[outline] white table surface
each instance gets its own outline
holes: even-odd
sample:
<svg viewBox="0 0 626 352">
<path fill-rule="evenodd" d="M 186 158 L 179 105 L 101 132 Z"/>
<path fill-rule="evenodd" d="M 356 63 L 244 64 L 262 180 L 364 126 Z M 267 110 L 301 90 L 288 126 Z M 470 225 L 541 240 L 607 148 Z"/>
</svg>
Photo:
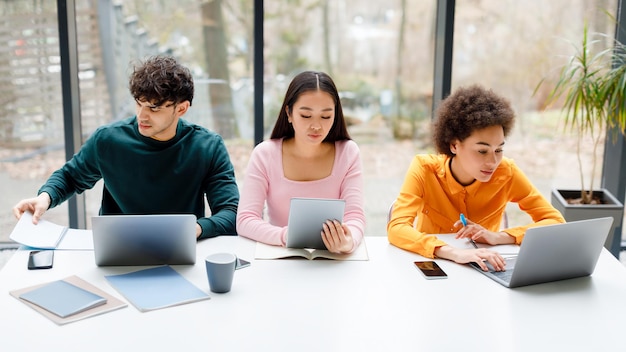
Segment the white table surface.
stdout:
<svg viewBox="0 0 626 352">
<path fill-rule="evenodd" d="M 443 260 L 437 260 L 450 277 L 442 280 L 425 280 L 411 262 L 422 258 L 388 244 L 386 237 L 366 237 L 370 261 L 344 261 L 293 259 L 254 260 L 254 242 L 239 237 L 219 237 L 198 243 L 198 262 L 193 266 L 173 266 L 184 276 L 204 291 L 209 292 L 203 260 L 209 253 L 229 251 L 252 262 L 252 266 L 236 271 L 232 291 L 226 294 L 212 294 L 209 300 L 142 313 L 130 304 L 126 308 L 65 325 L 59 326 L 8 294 L 11 290 L 76 275 L 126 301 L 105 279 L 104 275 L 133 271 L 142 267 L 95 267 L 92 251 L 56 251 L 53 270 L 27 271 L 27 251 L 18 251 L 0 272 L 0 351 L 266 351 L 308 350 L 331 351 L 603 351 L 626 349 L 626 268 L 604 249 L 593 276 L 514 289 L 506 289 L 467 266 Z"/>
</svg>

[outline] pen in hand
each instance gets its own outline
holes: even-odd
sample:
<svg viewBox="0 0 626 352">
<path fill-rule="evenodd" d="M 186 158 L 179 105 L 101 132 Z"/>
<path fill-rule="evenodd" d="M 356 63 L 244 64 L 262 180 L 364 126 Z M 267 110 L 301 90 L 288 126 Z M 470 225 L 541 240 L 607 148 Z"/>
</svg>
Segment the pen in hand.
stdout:
<svg viewBox="0 0 626 352">
<path fill-rule="evenodd" d="M 460 216 L 460 220 L 465 228 L 466 225 L 467 227 L 467 220 L 463 213 L 461 213 Z M 478 247 L 474 240 L 470 238 L 469 239 L 474 248 L 478 249 Z"/>
</svg>

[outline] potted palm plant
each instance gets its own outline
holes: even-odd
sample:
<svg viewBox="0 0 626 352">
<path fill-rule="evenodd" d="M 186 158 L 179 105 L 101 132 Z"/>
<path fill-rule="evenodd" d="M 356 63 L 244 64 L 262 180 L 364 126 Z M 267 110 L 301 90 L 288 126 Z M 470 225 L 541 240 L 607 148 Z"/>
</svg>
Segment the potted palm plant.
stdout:
<svg viewBox="0 0 626 352">
<path fill-rule="evenodd" d="M 547 104 L 549 105 L 559 101 L 563 102 L 564 127 L 573 131 L 577 139 L 576 148 L 580 179 L 580 189 L 552 189 L 551 202 L 563 215 L 567 221 L 610 216 L 614 217 L 614 223 L 604 247 L 610 248 L 615 227 L 622 223 L 624 207 L 607 189 L 593 189 L 594 180 L 599 152 L 598 147 L 605 138 L 617 138 L 619 132 L 607 134 L 607 130 L 624 132 L 626 127 L 626 53 L 624 45 L 616 41 L 614 47 L 595 50 L 605 36 L 599 33 L 592 38 L 585 24 L 581 45 L 576 48 L 576 52 L 562 68 L 553 89 L 548 93 Z M 587 165 L 580 156 L 583 149 L 591 147 L 592 152 L 591 165 Z M 586 165 L 591 171 L 587 184 L 585 172 Z M 544 83 L 545 79 L 538 84 L 537 88 Z M 589 136 L 593 145 L 588 145 Z"/>
</svg>

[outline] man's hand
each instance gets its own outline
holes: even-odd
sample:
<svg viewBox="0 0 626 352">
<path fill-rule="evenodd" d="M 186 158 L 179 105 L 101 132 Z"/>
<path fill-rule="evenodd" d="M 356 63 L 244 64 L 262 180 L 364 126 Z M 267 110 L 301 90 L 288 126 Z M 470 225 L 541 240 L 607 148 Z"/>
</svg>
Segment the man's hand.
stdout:
<svg viewBox="0 0 626 352">
<path fill-rule="evenodd" d="M 19 220 L 24 212 L 27 211 L 31 212 L 33 215 L 33 223 L 37 224 L 42 215 L 46 212 L 49 207 L 51 203 L 51 199 L 48 193 L 42 192 L 40 195 L 34 198 L 24 199 L 17 203 L 13 208 L 13 213 L 15 217 Z"/>
</svg>

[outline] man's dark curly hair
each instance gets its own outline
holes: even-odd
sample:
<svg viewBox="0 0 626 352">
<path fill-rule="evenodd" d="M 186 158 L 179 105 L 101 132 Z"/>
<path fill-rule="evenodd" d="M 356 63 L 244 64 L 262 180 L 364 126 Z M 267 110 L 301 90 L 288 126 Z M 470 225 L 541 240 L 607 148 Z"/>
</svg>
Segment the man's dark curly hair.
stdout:
<svg viewBox="0 0 626 352">
<path fill-rule="evenodd" d="M 473 131 L 496 125 L 502 126 L 505 138 L 509 134 L 514 124 L 515 114 L 508 100 L 478 85 L 459 88 L 452 94 L 442 101 L 437 111 L 437 117 L 433 124 L 433 142 L 438 152 L 442 154 L 453 155 L 450 149 L 450 143 L 455 140 L 463 141 L 471 135 Z"/>
<path fill-rule="evenodd" d="M 131 95 L 137 100 L 149 102 L 157 106 L 161 106 L 166 102 L 171 102 L 178 103 L 188 100 L 191 106 L 194 94 L 194 84 L 192 76 L 189 69 L 179 64 L 173 57 L 165 56 L 152 56 L 134 66 L 134 70 L 129 79 L 129 87 Z"/>
</svg>

